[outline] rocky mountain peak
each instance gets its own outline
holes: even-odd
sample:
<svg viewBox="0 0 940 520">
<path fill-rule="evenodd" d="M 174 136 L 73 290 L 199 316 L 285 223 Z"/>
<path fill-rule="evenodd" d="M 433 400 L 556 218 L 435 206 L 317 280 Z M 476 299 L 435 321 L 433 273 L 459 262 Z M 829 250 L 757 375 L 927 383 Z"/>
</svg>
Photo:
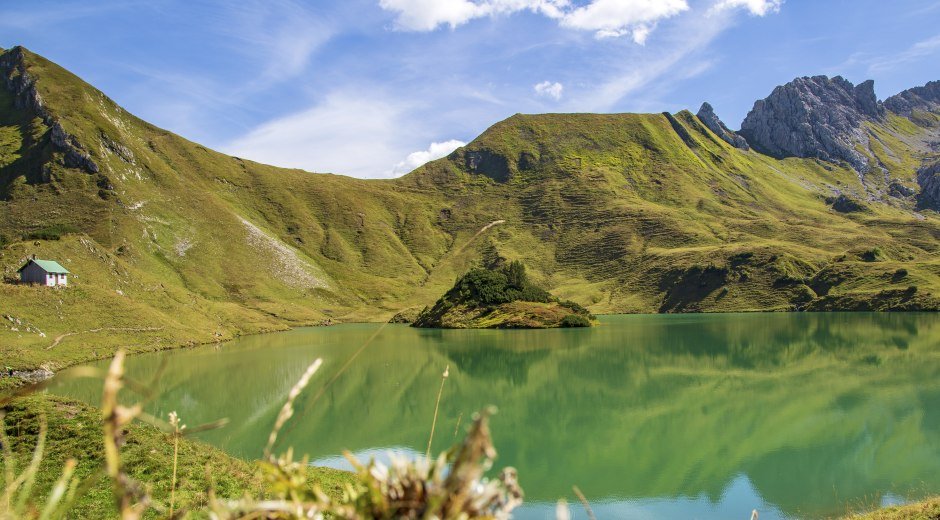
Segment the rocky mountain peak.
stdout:
<svg viewBox="0 0 940 520">
<path fill-rule="evenodd" d="M 68 133 L 63 127 L 60 120 L 47 109 L 34 79 L 28 69 L 28 51 L 21 46 L 17 46 L 0 54 L 0 88 L 5 88 L 13 95 L 14 107 L 31 111 L 34 116 L 39 117 L 49 129 L 50 140 L 56 149 L 63 153 L 63 163 L 66 167 L 82 169 L 89 173 L 99 173 L 99 167 L 76 137 Z"/>
<path fill-rule="evenodd" d="M 883 119 L 885 108 L 877 100 L 871 80 L 855 85 L 841 77 L 814 76 L 798 78 L 774 90 L 768 98 L 757 101 L 743 122 L 740 132 L 755 149 L 776 157 L 813 157 L 829 161 L 845 161 L 858 171 L 868 171 L 867 159 L 854 149 L 857 144 L 866 142 L 866 135 L 862 127 L 862 122 Z"/>
<path fill-rule="evenodd" d="M 750 148 L 746 140 L 742 137 L 728 128 L 715 113 L 713 107 L 705 101 L 696 115 L 701 120 L 703 124 L 722 139 L 737 148 L 744 150 L 749 150 Z"/>
<path fill-rule="evenodd" d="M 917 87 L 906 90 L 885 100 L 884 105 L 887 109 L 894 113 L 907 117 L 911 116 L 914 110 L 926 111 L 940 113 L 940 81 L 932 81 L 921 87 Z"/>
</svg>

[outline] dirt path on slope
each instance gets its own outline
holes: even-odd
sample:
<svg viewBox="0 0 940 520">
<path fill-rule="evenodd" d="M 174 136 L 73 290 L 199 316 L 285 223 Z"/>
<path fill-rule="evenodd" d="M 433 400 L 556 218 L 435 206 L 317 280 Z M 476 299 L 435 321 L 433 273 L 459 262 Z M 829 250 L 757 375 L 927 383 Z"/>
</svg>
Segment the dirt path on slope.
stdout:
<svg viewBox="0 0 940 520">
<path fill-rule="evenodd" d="M 67 337 L 81 334 L 103 332 L 103 331 L 112 332 L 149 332 L 163 330 L 164 327 L 131 328 L 131 327 L 112 327 L 108 328 L 100 328 L 83 331 L 71 332 L 62 334 L 56 337 L 51 345 L 45 348 L 49 350 L 57 346 L 61 341 Z"/>
</svg>

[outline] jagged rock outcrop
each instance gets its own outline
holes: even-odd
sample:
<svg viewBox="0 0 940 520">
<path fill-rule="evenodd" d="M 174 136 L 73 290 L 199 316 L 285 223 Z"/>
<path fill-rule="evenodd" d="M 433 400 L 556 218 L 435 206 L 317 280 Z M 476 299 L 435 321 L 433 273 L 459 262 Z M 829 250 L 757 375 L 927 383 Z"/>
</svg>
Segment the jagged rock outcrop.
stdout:
<svg viewBox="0 0 940 520">
<path fill-rule="evenodd" d="M 933 112 L 940 112 L 940 81 L 932 81 L 921 87 L 912 88 L 890 97 L 884 101 L 884 107 L 892 112 L 909 118 L 915 110 L 919 110 Z"/>
<path fill-rule="evenodd" d="M 921 189 L 918 197 L 919 201 L 922 206 L 936 209 L 940 209 L 940 162 L 925 166 L 918 170 L 917 181 Z"/>
<path fill-rule="evenodd" d="M 78 168 L 93 174 L 99 172 L 99 167 L 77 139 L 64 130 L 59 120 L 53 116 L 46 110 L 41 96 L 26 68 L 25 61 L 25 50 L 18 46 L 0 54 L 0 76 L 3 86 L 9 90 L 14 96 L 14 107 L 31 110 L 39 117 L 50 130 L 50 140 L 54 147 L 63 153 L 65 166 L 71 168 Z"/>
<path fill-rule="evenodd" d="M 757 101 L 745 119 L 739 132 L 754 149 L 779 158 L 788 157 L 817 158 L 828 161 L 845 161 L 861 173 L 868 170 L 867 158 L 855 149 L 856 145 L 865 142 L 867 137 L 862 125 L 867 120 L 878 120 L 883 118 L 886 109 L 877 101 L 871 79 L 856 86 L 842 77 L 815 76 L 799 78 L 775 89 L 767 99 Z"/>
<path fill-rule="evenodd" d="M 744 150 L 749 150 L 750 148 L 745 138 L 730 130 L 715 113 L 713 107 L 705 101 L 696 115 L 701 120 L 703 124 L 723 140 L 735 147 Z"/>
</svg>

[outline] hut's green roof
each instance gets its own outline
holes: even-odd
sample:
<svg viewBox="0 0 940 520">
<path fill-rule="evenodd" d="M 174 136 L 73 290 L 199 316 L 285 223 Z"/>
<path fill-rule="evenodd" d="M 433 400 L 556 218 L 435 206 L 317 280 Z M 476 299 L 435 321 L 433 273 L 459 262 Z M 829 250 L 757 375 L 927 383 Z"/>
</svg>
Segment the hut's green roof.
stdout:
<svg viewBox="0 0 940 520">
<path fill-rule="evenodd" d="M 32 259 L 19 269 L 19 272 L 26 268 L 29 264 L 31 262 L 36 264 L 48 273 L 59 274 L 69 274 L 69 271 L 67 270 L 57 262 L 52 260 L 48 260 Z"/>
</svg>

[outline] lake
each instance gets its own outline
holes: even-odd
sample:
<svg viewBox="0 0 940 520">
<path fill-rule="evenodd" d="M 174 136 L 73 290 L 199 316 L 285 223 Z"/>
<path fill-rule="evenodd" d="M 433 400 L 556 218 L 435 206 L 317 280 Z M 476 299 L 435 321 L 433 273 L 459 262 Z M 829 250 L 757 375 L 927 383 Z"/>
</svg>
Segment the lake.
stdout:
<svg viewBox="0 0 940 520">
<path fill-rule="evenodd" d="M 585 518 L 571 490 L 576 484 L 589 499 L 599 518 L 742 519 L 757 508 L 761 519 L 824 518 L 858 508 L 908 501 L 940 492 L 940 314 L 759 314 L 605 316 L 596 328 L 522 331 L 413 329 L 403 325 L 351 324 L 248 337 L 226 344 L 129 357 L 126 368 L 130 377 L 149 380 L 164 356 L 169 364 L 150 412 L 163 417 L 174 409 L 190 427 L 227 416 L 228 427 L 199 435 L 201 439 L 242 458 L 259 459 L 274 420 L 291 387 L 315 358 L 322 357 L 325 365 L 297 401 L 295 415 L 282 434 L 278 446 L 309 454 L 318 464 L 346 467 L 340 455 L 345 448 L 363 457 L 387 458 L 389 451 L 424 454 L 443 370 L 449 365 L 434 442 L 435 453 L 455 442 L 455 430 L 463 431 L 473 413 L 490 404 L 499 409 L 490 423 L 499 457 L 494 467 L 515 466 L 527 497 L 516 519 L 553 519 L 556 499 L 567 496 L 575 518 Z M 58 379 L 51 392 L 99 403 L 100 381 Z M 367 343 L 359 356 L 340 374 L 352 354 Z"/>
</svg>

